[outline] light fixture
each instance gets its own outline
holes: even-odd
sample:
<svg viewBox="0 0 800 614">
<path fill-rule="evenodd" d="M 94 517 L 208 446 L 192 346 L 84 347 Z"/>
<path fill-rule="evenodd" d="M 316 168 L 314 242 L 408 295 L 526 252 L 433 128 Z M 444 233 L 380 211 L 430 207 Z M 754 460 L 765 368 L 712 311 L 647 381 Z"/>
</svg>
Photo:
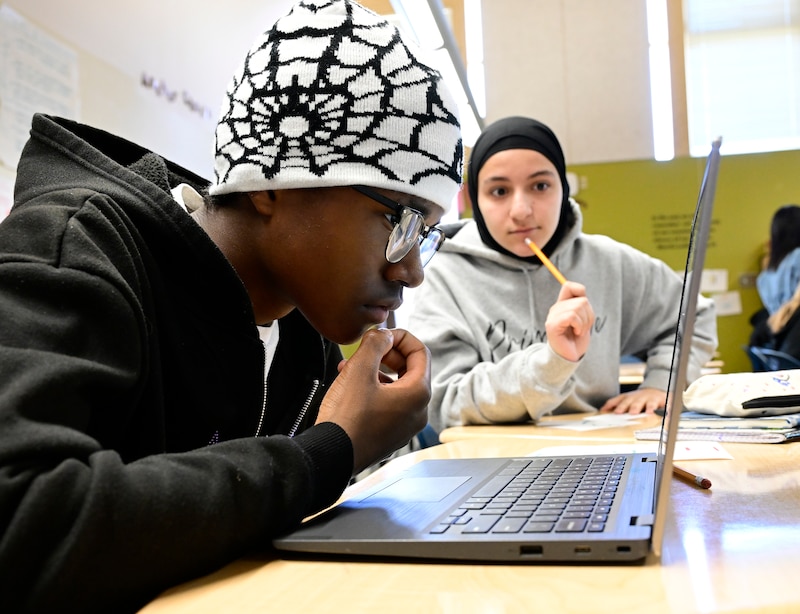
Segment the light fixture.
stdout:
<svg viewBox="0 0 800 614">
<path fill-rule="evenodd" d="M 424 50 L 430 53 L 429 61 L 441 74 L 459 105 L 463 141 L 465 146 L 472 146 L 480 133 L 484 124 L 469 86 L 466 69 L 449 23 L 445 15 L 441 0 L 390 0 L 392 7 L 405 25 L 405 29 L 415 37 L 418 45 Z"/>
</svg>

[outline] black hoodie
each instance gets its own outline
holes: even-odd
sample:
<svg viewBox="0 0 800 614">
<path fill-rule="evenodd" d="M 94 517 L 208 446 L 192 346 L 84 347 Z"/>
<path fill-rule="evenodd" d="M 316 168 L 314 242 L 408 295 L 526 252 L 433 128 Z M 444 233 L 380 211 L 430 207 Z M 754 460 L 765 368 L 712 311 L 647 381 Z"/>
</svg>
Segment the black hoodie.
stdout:
<svg viewBox="0 0 800 614">
<path fill-rule="evenodd" d="M 269 394 L 260 438 L 256 436 L 264 398 L 264 355 L 246 290 L 228 261 L 197 223 L 173 200 L 167 189 L 132 169 L 150 152 L 120 138 L 67 120 L 37 115 L 18 167 L 14 207 L 0 229 L 0 611 L 134 611 L 169 586 L 211 571 L 253 549 L 268 547 L 270 538 L 298 524 L 303 517 L 334 502 L 350 479 L 353 460 L 351 443 L 342 429 L 330 423 L 312 427 L 320 399 L 336 373 L 340 348 L 320 336 L 296 311 L 280 321 L 280 341 L 267 385 Z M 206 181 L 166 161 L 163 176 L 204 189 Z M 297 421 L 299 435 L 288 436 Z"/>
</svg>

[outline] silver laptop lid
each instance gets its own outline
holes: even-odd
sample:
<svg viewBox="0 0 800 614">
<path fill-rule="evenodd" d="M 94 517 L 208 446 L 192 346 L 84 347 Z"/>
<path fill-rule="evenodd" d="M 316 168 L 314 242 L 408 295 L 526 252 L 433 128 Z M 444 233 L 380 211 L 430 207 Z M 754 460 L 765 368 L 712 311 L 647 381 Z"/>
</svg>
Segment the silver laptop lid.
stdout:
<svg viewBox="0 0 800 614">
<path fill-rule="evenodd" d="M 683 406 L 683 392 L 686 388 L 687 372 L 696 315 L 697 300 L 700 292 L 700 285 L 710 231 L 717 178 L 719 172 L 721 136 L 712 142 L 692 223 L 683 285 L 666 402 L 666 410 L 662 425 L 658 454 L 658 467 L 655 494 L 655 519 L 653 528 L 652 545 L 653 552 L 660 557 L 666 516 L 669 503 L 674 448 L 678 430 L 678 424 Z"/>
</svg>

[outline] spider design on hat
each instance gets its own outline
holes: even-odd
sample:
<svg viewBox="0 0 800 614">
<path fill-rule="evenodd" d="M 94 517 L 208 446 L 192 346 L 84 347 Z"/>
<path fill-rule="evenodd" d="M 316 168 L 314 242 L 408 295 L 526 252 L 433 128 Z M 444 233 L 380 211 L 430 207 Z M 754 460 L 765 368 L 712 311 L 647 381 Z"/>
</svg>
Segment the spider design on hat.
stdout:
<svg viewBox="0 0 800 614">
<path fill-rule="evenodd" d="M 384 19 L 348 0 L 332 0 L 323 2 L 303 1 L 256 42 L 228 90 L 227 105 L 217 128 L 217 192 L 232 191 L 226 184 L 248 189 L 367 183 L 396 189 L 421 182 L 425 177 L 442 177 L 457 186 L 460 182 L 462 157 L 459 124 L 454 103 L 438 72 L 421 61 L 402 39 L 398 31 Z"/>
</svg>

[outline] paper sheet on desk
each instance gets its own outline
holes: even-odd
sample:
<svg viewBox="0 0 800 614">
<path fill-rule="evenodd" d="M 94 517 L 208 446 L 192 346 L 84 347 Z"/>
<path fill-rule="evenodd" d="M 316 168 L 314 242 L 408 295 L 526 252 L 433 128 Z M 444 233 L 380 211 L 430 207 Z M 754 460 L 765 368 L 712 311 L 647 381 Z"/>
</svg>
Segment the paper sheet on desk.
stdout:
<svg viewBox="0 0 800 614">
<path fill-rule="evenodd" d="M 606 428 L 623 427 L 635 422 L 641 421 L 645 416 L 633 414 L 623 414 L 603 413 L 601 414 L 593 414 L 580 420 L 551 420 L 541 423 L 541 426 L 548 428 L 556 428 L 579 431 L 588 431 Z"/>
<path fill-rule="evenodd" d="M 578 456 L 588 454 L 616 454 L 639 453 L 657 453 L 658 442 L 643 442 L 594 445 L 556 446 L 543 448 L 527 456 Z M 718 442 L 706 441 L 687 441 L 685 442 L 676 442 L 673 458 L 678 461 L 697 460 L 734 459 L 731 454 Z"/>
</svg>

